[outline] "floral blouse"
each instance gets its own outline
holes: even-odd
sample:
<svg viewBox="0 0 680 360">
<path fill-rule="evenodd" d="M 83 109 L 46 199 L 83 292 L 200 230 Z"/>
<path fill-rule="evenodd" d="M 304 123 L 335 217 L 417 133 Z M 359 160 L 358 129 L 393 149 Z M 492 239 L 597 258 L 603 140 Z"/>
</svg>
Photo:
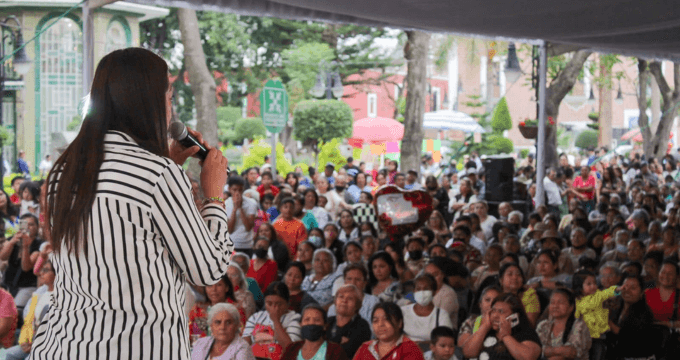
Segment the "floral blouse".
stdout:
<svg viewBox="0 0 680 360">
<path fill-rule="evenodd" d="M 572 346 L 576 351 L 576 356 L 573 360 L 587 360 L 589 357 L 589 351 L 592 341 L 588 327 L 582 319 L 576 319 L 569 335 L 566 343 L 562 343 L 563 332 L 554 337 L 552 329 L 554 322 L 552 319 L 547 319 L 539 323 L 536 330 L 540 339 L 544 349 L 547 347 L 551 347 Z"/>
<path fill-rule="evenodd" d="M 314 281 L 314 275 L 310 275 L 305 278 L 302 283 L 301 288 L 303 290 L 315 300 L 322 306 L 325 306 L 332 303 L 334 299 L 332 294 L 332 290 L 333 284 L 336 278 L 335 273 L 330 273 L 323 278 L 319 281 Z"/>
</svg>

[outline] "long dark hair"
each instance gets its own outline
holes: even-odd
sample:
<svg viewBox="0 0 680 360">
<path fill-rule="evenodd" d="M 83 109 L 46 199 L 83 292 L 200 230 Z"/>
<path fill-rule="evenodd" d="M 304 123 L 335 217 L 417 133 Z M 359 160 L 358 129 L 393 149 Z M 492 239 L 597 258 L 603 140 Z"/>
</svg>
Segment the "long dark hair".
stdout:
<svg viewBox="0 0 680 360">
<path fill-rule="evenodd" d="M 575 297 L 572 291 L 568 289 L 559 287 L 552 291 L 551 297 L 557 294 L 561 294 L 565 296 L 568 301 L 569 305 L 575 308 Z M 573 309 L 567 320 L 563 334 L 562 339 L 562 343 L 565 344 L 567 343 L 569 335 L 573 327 L 575 320 L 575 312 Z"/>
<path fill-rule="evenodd" d="M 580 298 L 584 296 L 583 291 L 583 286 L 587 278 L 590 277 L 596 278 L 596 275 L 594 273 L 587 270 L 579 270 L 573 275 L 572 280 L 572 287 L 574 294 L 576 298 Z"/>
<path fill-rule="evenodd" d="M 389 253 L 382 251 L 378 251 L 371 256 L 368 263 L 368 277 L 367 292 L 371 293 L 370 292 L 374 286 L 378 283 L 378 280 L 375 276 L 372 270 L 373 263 L 378 259 L 382 260 L 387 263 L 390 268 L 390 274 L 393 279 L 398 280 L 399 278 L 394 261 Z"/>
<path fill-rule="evenodd" d="M 8 219 L 13 216 L 18 216 L 19 214 L 19 207 L 13 204 L 11 200 L 10 201 L 10 197 L 4 190 L 0 189 L 2 193 L 6 198 L 6 208 L 4 209 L 0 209 L 0 218 L 4 218 Z"/>
<path fill-rule="evenodd" d="M 226 296 L 227 298 L 232 300 L 232 301 L 236 302 L 237 300 L 234 293 L 234 288 L 231 282 L 231 281 L 227 275 L 225 275 L 219 280 L 222 281 L 226 286 L 227 284 L 228 289 L 226 292 Z"/>
<path fill-rule="evenodd" d="M 166 94 L 169 85 L 167 64 L 163 59 L 149 51 L 141 48 L 128 48 L 111 52 L 102 58 L 94 75 L 90 95 L 90 106 L 78 135 L 56 162 L 48 177 L 48 200 L 47 223 L 52 225 L 52 247 L 57 254 L 64 245 L 68 252 L 77 256 L 80 249 L 87 254 L 87 245 L 85 241 L 98 183 L 99 170 L 104 160 L 104 138 L 108 131 L 121 131 L 131 138 L 142 148 L 156 155 L 168 157 Z"/>
</svg>

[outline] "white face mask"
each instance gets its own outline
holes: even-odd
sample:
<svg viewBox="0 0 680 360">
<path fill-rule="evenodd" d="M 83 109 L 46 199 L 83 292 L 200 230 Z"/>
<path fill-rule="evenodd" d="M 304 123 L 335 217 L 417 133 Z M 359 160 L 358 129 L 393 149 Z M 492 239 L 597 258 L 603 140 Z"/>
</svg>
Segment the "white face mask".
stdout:
<svg viewBox="0 0 680 360">
<path fill-rule="evenodd" d="M 362 236 L 372 236 L 372 232 L 370 231 L 364 231 L 360 234 L 362 234 Z"/>
<path fill-rule="evenodd" d="M 425 291 L 418 291 L 414 293 L 414 297 L 417 304 L 421 306 L 428 306 L 432 301 L 433 297 L 433 293 L 430 289 Z"/>
</svg>

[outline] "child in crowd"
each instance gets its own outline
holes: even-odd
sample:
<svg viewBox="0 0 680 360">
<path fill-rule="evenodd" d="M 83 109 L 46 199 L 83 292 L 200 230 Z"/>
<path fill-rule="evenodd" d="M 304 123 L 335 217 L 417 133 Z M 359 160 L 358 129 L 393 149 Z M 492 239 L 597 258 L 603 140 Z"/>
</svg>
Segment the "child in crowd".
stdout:
<svg viewBox="0 0 680 360">
<path fill-rule="evenodd" d="M 572 284 L 576 299 L 576 303 L 575 318 L 582 318 L 588 327 L 592 338 L 592 344 L 593 352 L 604 352 L 604 342 L 600 337 L 610 329 L 609 324 L 609 310 L 604 308 L 603 304 L 606 300 L 619 295 L 619 290 L 617 286 L 612 286 L 603 290 L 598 290 L 598 287 L 595 274 L 587 270 L 580 270 L 573 275 Z"/>
<path fill-rule="evenodd" d="M 454 332 L 450 327 L 440 326 L 432 329 L 431 336 L 430 351 L 427 351 L 424 355 L 425 360 L 458 360 L 458 358 L 455 354 L 456 345 L 455 341 L 456 337 Z"/>
</svg>

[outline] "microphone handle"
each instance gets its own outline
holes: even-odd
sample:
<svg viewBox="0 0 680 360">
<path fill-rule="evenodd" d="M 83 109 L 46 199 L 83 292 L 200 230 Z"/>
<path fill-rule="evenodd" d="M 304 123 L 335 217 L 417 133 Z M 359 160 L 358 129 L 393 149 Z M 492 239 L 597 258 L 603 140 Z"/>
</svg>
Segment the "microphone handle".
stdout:
<svg viewBox="0 0 680 360">
<path fill-rule="evenodd" d="M 205 160 L 206 157 L 208 153 L 207 149 L 194 138 L 191 134 L 187 134 L 185 138 L 177 141 L 183 146 L 187 148 L 193 147 L 194 146 L 198 146 L 199 150 L 197 154 L 196 155 L 201 161 Z"/>
</svg>

